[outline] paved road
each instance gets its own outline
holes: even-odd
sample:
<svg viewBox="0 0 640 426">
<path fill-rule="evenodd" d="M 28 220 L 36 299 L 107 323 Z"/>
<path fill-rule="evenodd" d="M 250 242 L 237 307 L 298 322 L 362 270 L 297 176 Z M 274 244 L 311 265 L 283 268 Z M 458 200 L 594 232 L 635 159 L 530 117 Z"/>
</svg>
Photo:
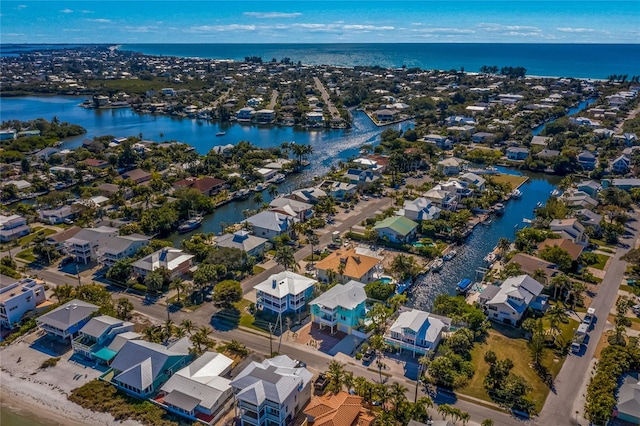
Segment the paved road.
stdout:
<svg viewBox="0 0 640 426">
<path fill-rule="evenodd" d="M 279 93 L 277 90 L 273 90 L 272 93 L 270 100 L 269 109 L 273 110 L 274 109 L 275 109 L 276 104 Z"/>
<path fill-rule="evenodd" d="M 327 107 L 332 117 L 333 118 L 340 117 L 340 114 L 338 110 L 335 106 L 330 99 L 330 96 L 327 91 L 323 84 L 318 77 L 313 77 L 315 86 L 321 93 L 324 103 Z"/>
<path fill-rule="evenodd" d="M 589 335 L 589 341 L 585 353 L 581 356 L 570 354 L 565 361 L 554 383 L 556 392 L 550 392 L 543 408 L 536 423 L 543 425 L 575 425 L 580 424 L 576 417 L 576 411 L 583 413 L 582 398 L 578 398 L 580 385 L 584 377 L 589 374 L 591 361 L 606 324 L 608 315 L 616 299 L 618 290 L 628 264 L 619 258 L 629 250 L 620 246 L 609 262 L 607 271 L 602 283 L 599 285 L 598 292 L 591 305 L 596 311 L 596 321 Z M 634 248 L 639 231 L 627 226 L 627 230 L 633 233 L 633 238 L 622 241 Z M 634 221 L 630 226 L 637 227 L 639 222 Z"/>
</svg>

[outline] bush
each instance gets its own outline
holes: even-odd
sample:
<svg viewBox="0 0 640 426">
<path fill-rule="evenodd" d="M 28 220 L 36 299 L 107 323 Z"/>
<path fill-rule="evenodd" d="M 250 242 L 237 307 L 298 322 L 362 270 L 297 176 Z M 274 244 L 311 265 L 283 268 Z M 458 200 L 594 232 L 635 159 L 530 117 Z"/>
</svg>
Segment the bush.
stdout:
<svg viewBox="0 0 640 426">
<path fill-rule="evenodd" d="M 393 295 L 395 291 L 395 285 L 391 284 L 386 284 L 378 280 L 370 283 L 365 286 L 365 290 L 367 297 L 381 301 L 385 301 Z"/>
<path fill-rule="evenodd" d="M 54 358 L 50 358 L 42 362 L 41 366 L 40 367 L 41 369 L 45 369 L 47 368 L 56 366 L 58 362 L 60 359 L 60 357 L 56 357 Z"/>
<path fill-rule="evenodd" d="M 147 292 L 147 288 L 144 284 L 136 283 L 131 288 L 136 291 L 140 292 L 145 293 Z"/>
</svg>

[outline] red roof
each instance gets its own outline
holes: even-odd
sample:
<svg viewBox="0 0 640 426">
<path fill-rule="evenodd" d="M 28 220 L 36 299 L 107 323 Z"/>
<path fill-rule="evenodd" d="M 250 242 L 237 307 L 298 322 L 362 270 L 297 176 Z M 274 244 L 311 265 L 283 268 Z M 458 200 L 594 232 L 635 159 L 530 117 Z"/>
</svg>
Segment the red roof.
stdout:
<svg viewBox="0 0 640 426">
<path fill-rule="evenodd" d="M 224 180 L 212 177 L 206 176 L 205 177 L 199 178 L 192 177 L 181 180 L 174 183 L 174 187 L 178 188 L 183 187 L 187 187 L 196 189 L 203 193 L 208 192 L 215 188 L 219 187 L 225 184 Z"/>
</svg>

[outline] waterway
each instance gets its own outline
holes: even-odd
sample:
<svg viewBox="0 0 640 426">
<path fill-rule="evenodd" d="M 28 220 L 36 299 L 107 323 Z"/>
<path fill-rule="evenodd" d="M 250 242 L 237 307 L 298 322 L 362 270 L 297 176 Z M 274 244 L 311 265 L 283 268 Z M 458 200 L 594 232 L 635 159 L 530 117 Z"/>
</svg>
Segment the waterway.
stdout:
<svg viewBox="0 0 640 426">
<path fill-rule="evenodd" d="M 559 182 L 560 177 L 537 173 L 523 173 L 530 178 L 520 189 L 523 194 L 520 199 L 512 199 L 506 203 L 504 215 L 494 217 L 490 226 L 478 225 L 470 236 L 465 240 L 464 245 L 455 247 L 458 254 L 454 259 L 445 263 L 441 271 L 437 273 L 430 272 L 420 278 L 411 290 L 409 295 L 409 304 L 419 309 L 430 310 L 433 301 L 437 295 L 442 293 L 455 294 L 455 286 L 462 278 L 468 278 L 474 281 L 481 279 L 481 275 L 476 276 L 476 270 L 487 266 L 483 259 L 494 248 L 501 237 L 509 238 L 513 242 L 516 231 L 527 225 L 522 218 L 534 218 L 533 211 L 537 203 L 546 201 Z M 523 175 L 515 171 L 498 167 L 499 172 Z"/>
<path fill-rule="evenodd" d="M 577 105 L 572 107 L 567 110 L 567 116 L 572 116 L 577 114 L 581 112 L 587 108 L 591 105 L 596 102 L 597 98 L 589 98 L 578 103 Z M 532 135 L 536 136 L 540 135 L 546 126 L 546 125 L 556 120 L 552 120 L 552 121 L 541 124 L 532 129 Z"/>
</svg>

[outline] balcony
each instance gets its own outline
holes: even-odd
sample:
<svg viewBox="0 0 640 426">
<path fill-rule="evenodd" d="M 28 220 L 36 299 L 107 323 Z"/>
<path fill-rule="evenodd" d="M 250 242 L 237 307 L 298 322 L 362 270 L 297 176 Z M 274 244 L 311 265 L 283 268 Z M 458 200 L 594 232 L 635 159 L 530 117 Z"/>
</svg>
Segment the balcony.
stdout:
<svg viewBox="0 0 640 426">
<path fill-rule="evenodd" d="M 321 314 L 315 317 L 316 321 L 322 324 L 324 324 L 330 326 L 334 326 L 337 324 L 338 320 L 337 316 L 333 316 Z"/>
</svg>

